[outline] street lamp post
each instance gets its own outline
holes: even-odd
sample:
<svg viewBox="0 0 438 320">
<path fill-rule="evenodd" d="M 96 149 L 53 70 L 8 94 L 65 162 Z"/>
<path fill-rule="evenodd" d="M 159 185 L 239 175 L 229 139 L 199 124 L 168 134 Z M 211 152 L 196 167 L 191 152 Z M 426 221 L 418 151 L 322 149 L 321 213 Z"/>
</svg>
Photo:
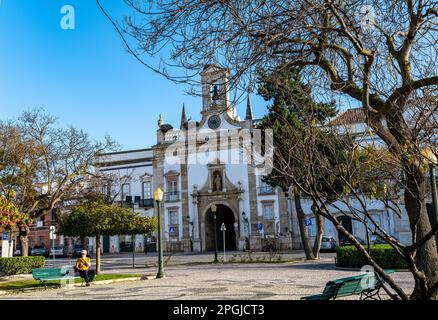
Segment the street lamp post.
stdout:
<svg viewBox="0 0 438 320">
<path fill-rule="evenodd" d="M 193 251 L 193 247 L 194 233 L 194 222 L 192 221 L 190 221 L 190 216 L 188 215 L 186 216 L 189 226 L 191 226 L 190 238 L 191 246 L 191 251 Z M 190 230 L 190 227 L 189 228 Z"/>
<path fill-rule="evenodd" d="M 435 154 L 431 149 L 430 147 L 426 147 L 423 151 L 423 155 L 426 159 L 427 162 L 429 166 L 429 172 L 431 187 L 432 194 L 433 208 L 434 220 L 436 221 L 432 221 L 430 222 L 438 223 L 438 198 L 436 181 L 435 172 L 435 167 L 437 164 L 437 158 Z M 436 234 L 435 238 L 437 245 L 437 249 L 438 247 L 438 237 Z"/>
<path fill-rule="evenodd" d="M 131 235 L 132 249 L 132 267 L 135 268 L 135 235 L 133 234 Z M 132 210 L 135 215 L 135 204 L 133 201 L 132 206 Z"/>
<path fill-rule="evenodd" d="M 163 197 L 163 192 L 159 187 L 155 190 L 154 195 L 154 200 L 156 201 L 157 205 L 157 220 L 158 226 L 157 225 L 158 237 L 158 272 L 156 277 L 159 278 L 164 278 L 163 255 L 162 235 L 161 224 L 160 209 L 160 205 L 162 201 Z"/>
<path fill-rule="evenodd" d="M 217 221 L 216 212 L 217 208 L 215 204 L 214 203 L 211 207 L 211 210 L 213 214 L 214 228 L 214 236 L 215 248 L 215 252 L 214 263 L 218 263 L 220 261 L 218 261 L 217 236 Z"/>
<path fill-rule="evenodd" d="M 244 225 L 245 243 L 245 251 L 249 249 L 249 221 L 247 217 L 245 212 L 242 212 L 243 222 L 244 220 Z"/>
</svg>

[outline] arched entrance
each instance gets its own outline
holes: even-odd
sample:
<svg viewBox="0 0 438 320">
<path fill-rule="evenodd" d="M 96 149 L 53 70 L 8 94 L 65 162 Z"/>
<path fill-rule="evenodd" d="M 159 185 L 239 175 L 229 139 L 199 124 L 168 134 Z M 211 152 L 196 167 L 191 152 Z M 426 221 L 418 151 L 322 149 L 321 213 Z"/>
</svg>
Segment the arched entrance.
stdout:
<svg viewBox="0 0 438 320">
<path fill-rule="evenodd" d="M 235 219 L 234 215 L 232 211 L 228 206 L 221 204 L 217 204 L 216 217 L 216 226 L 217 234 L 218 250 L 223 250 L 223 233 L 221 230 L 221 226 L 223 222 L 226 228 L 225 235 L 225 246 L 226 250 L 236 250 L 236 233 L 234 227 Z M 214 220 L 213 213 L 209 207 L 205 215 L 205 251 L 213 251 L 215 247 L 214 240 Z"/>
</svg>

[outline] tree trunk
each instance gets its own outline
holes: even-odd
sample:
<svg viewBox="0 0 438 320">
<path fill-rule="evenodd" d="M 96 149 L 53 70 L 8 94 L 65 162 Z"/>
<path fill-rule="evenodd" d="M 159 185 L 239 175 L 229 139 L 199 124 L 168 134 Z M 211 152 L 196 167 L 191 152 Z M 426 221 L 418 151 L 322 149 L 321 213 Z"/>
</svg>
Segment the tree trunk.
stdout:
<svg viewBox="0 0 438 320">
<path fill-rule="evenodd" d="M 298 221 L 303 248 L 306 256 L 307 261 L 308 260 L 314 260 L 316 259 L 313 253 L 312 249 L 309 244 L 308 232 L 306 227 L 305 224 L 305 215 L 302 208 L 301 203 L 301 198 L 299 194 L 294 194 L 294 198 L 295 208 L 296 208 Z"/>
<path fill-rule="evenodd" d="M 391 140 L 385 139 L 385 135 L 380 132 L 376 132 L 385 142 L 389 148 L 390 152 L 402 160 L 403 171 L 406 178 L 406 182 L 404 195 L 405 205 L 410 224 L 410 228 L 415 237 L 412 241 L 416 242 L 424 237 L 430 231 L 431 227 L 426 208 L 426 203 L 425 199 L 426 191 L 425 175 L 422 171 L 421 164 L 413 163 L 413 159 L 418 158 L 415 151 L 406 157 L 406 154 L 399 150 L 391 147 Z M 427 287 L 438 284 L 438 253 L 434 236 L 432 238 L 416 250 L 415 261 L 415 266 L 425 274 Z M 386 120 L 390 132 L 400 146 L 409 146 L 412 142 L 411 138 L 413 134 L 407 127 L 403 120 L 403 116 L 399 113 L 390 113 L 384 116 Z M 411 296 L 412 299 L 425 299 L 427 294 L 425 286 L 417 280 Z M 400 100 L 397 110 L 404 110 L 405 104 L 406 100 Z M 438 294 L 436 291 L 432 297 L 434 299 L 438 299 Z"/>
<path fill-rule="evenodd" d="M 100 266 L 101 254 L 101 250 L 100 252 L 101 246 L 100 235 L 96 235 L 96 275 L 100 273 Z"/>
<path fill-rule="evenodd" d="M 406 179 L 407 187 L 405 191 L 405 204 L 411 227 L 411 231 L 416 232 L 415 242 L 421 239 L 430 231 L 431 226 L 426 208 L 426 202 L 424 198 L 425 192 L 425 181 L 421 177 L 417 179 L 407 176 Z M 423 245 L 417 249 L 417 251 L 415 259 L 417 268 L 424 273 L 427 279 L 427 286 L 429 287 L 438 282 L 438 254 L 435 239 L 435 237 L 433 237 Z M 426 294 L 418 281 L 412 294 L 412 298 L 417 299 L 424 299 Z M 431 297 L 434 299 L 438 299 L 438 294 L 436 293 Z M 415 225 L 415 223 L 418 218 L 418 221 Z"/>
<path fill-rule="evenodd" d="M 319 256 L 320 252 L 321 244 L 323 236 L 324 230 L 324 217 L 317 213 L 315 213 L 315 217 L 317 229 L 317 233 L 314 244 L 313 249 L 313 254 L 315 258 L 315 259 L 319 259 L 321 257 Z"/>
<path fill-rule="evenodd" d="M 80 237 L 80 244 L 82 245 L 83 249 L 87 250 L 88 252 L 88 241 L 84 241 L 86 240 L 86 237 Z"/>
<path fill-rule="evenodd" d="M 18 226 L 19 230 L 19 236 L 21 247 L 21 253 L 23 257 L 25 257 L 29 255 L 28 249 L 29 247 L 29 240 L 28 235 L 30 230 L 28 225 L 20 225 Z"/>
</svg>

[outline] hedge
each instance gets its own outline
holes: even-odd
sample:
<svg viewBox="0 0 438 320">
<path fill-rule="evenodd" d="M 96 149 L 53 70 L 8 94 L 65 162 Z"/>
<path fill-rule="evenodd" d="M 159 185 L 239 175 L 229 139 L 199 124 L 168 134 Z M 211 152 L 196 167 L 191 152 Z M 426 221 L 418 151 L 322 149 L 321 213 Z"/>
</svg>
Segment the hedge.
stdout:
<svg viewBox="0 0 438 320">
<path fill-rule="evenodd" d="M 378 245 L 370 246 L 370 255 L 379 266 L 386 269 L 408 269 L 407 264 L 405 260 L 396 252 L 394 248 L 387 244 L 382 244 Z M 343 246 L 337 248 L 336 266 L 341 267 L 361 268 L 365 265 L 369 265 L 361 253 L 353 246 Z"/>
<path fill-rule="evenodd" d="M 44 267 L 45 262 L 45 258 L 41 256 L 29 256 L 27 257 L 20 257 L 0 258 L 0 273 L 7 275 L 26 274 L 31 273 L 31 268 L 39 268 Z"/>
</svg>

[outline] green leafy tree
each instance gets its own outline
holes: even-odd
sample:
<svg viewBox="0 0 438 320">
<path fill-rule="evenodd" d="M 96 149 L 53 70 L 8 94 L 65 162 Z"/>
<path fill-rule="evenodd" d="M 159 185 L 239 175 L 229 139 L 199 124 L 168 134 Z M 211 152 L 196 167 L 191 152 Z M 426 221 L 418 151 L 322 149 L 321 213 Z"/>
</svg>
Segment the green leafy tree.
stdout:
<svg viewBox="0 0 438 320">
<path fill-rule="evenodd" d="M 148 234 L 152 232 L 156 229 L 156 222 L 155 218 L 141 217 L 136 213 L 132 212 L 131 209 L 109 204 L 100 199 L 95 199 L 73 207 L 72 211 L 63 215 L 60 220 L 58 233 L 66 236 L 75 237 L 96 237 L 96 273 L 100 273 L 100 257 L 101 245 L 100 236 L 111 236 L 121 234 Z"/>
<path fill-rule="evenodd" d="M 26 224 L 28 225 L 32 223 L 32 219 L 25 213 L 21 212 L 17 206 L 10 200 L 8 198 L 15 198 L 15 192 L 11 191 L 7 197 L 0 195 L 0 227 L 4 230 L 11 232 L 15 228 L 16 228 L 18 224 Z"/>
</svg>

